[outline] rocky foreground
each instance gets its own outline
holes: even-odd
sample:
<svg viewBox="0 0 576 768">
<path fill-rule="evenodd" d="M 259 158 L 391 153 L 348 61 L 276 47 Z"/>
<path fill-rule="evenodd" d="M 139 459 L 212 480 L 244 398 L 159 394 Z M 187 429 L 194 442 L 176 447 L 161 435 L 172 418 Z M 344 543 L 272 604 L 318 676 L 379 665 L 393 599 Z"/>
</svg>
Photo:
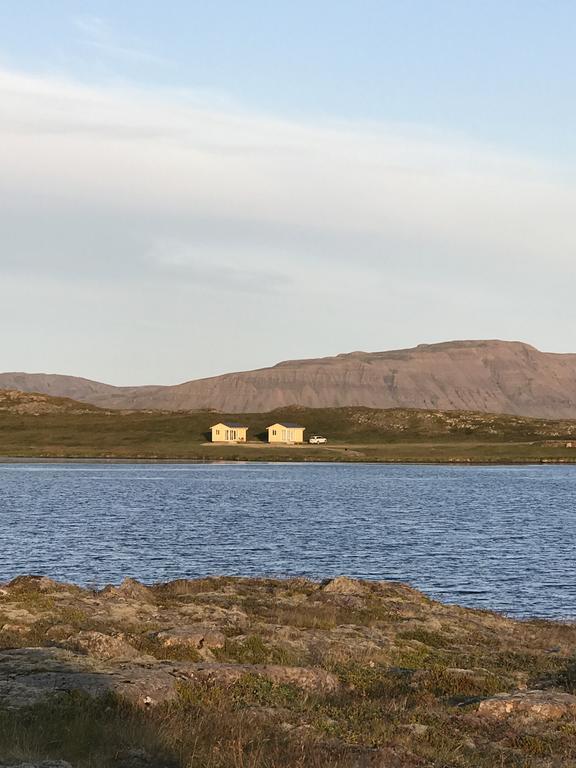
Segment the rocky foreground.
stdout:
<svg viewBox="0 0 576 768">
<path fill-rule="evenodd" d="M 576 766 L 576 626 L 542 621 L 515 622 L 496 614 L 443 605 L 402 584 L 337 578 L 322 584 L 309 581 L 220 578 L 176 581 L 149 587 L 129 579 L 118 587 L 88 590 L 38 577 L 20 577 L 0 588 L 0 766 L 138 768 L 276 768 L 338 766 L 345 768 L 397 768 L 476 766 L 552 767 Z"/>
</svg>

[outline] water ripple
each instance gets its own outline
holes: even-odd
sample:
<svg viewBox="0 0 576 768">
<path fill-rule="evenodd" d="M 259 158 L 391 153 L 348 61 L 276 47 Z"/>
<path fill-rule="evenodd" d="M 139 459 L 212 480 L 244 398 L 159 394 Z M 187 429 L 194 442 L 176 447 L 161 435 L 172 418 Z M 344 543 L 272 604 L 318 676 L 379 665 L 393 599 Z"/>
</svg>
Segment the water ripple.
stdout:
<svg viewBox="0 0 576 768">
<path fill-rule="evenodd" d="M 128 574 L 146 581 L 220 574 L 328 577 L 344 573 L 361 578 L 403 580 L 444 601 L 499 610 L 518 616 L 532 615 L 576 619 L 576 562 L 575 467 L 487 467 L 285 464 L 182 465 L 0 464 L 0 580 L 24 573 L 40 573 L 81 584 L 117 583 Z"/>
</svg>

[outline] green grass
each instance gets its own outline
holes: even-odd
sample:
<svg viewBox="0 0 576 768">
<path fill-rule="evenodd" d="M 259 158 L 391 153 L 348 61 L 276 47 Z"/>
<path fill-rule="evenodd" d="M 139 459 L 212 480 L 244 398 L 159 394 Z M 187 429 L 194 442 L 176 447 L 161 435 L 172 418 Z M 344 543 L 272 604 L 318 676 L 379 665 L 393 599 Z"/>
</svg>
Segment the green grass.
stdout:
<svg viewBox="0 0 576 768">
<path fill-rule="evenodd" d="M 565 443 L 576 438 L 576 422 L 529 419 L 511 416 L 475 413 L 425 411 L 402 409 L 380 410 L 359 407 L 324 409 L 284 408 L 265 414 L 223 414 L 207 411 L 185 412 L 135 412 L 107 411 L 91 408 L 79 412 L 72 400 L 68 411 L 59 400 L 58 412 L 16 413 L 13 406 L 0 408 L 0 457 L 201 460 L 429 462 L 495 463 L 576 461 L 576 449 L 567 448 Z M 269 446 L 265 441 L 265 428 L 270 422 L 280 420 L 298 421 L 307 427 L 306 434 L 323 433 L 330 440 L 326 446 Z M 242 419 L 249 427 L 249 444 L 230 446 L 208 444 L 210 424 L 223 419 Z"/>
<path fill-rule="evenodd" d="M 319 768 L 324 765 L 339 766 L 338 757 L 326 763 L 319 749 L 312 743 L 296 747 L 284 734 L 244 713 L 248 706 L 260 706 L 262 701 L 277 704 L 291 703 L 294 693 L 286 687 L 274 687 L 264 681 L 245 679 L 226 690 L 210 688 L 197 689 L 189 696 L 184 688 L 180 703 L 148 711 L 135 709 L 111 697 L 93 701 L 83 696 L 68 696 L 44 706 L 36 706 L 16 712 L 0 710 L 0 756 L 7 759 L 67 759 L 77 768 L 105 768 L 146 765 L 150 768 L 306 768 Z M 129 756 L 146 754 L 146 761 L 142 763 Z"/>
</svg>

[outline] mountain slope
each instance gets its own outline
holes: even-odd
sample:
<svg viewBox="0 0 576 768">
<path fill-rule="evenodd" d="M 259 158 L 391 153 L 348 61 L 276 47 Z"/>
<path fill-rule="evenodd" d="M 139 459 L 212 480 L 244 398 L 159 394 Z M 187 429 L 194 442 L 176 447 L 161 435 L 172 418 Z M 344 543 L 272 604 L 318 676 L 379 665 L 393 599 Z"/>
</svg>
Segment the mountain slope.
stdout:
<svg viewBox="0 0 576 768">
<path fill-rule="evenodd" d="M 0 387 L 40 392 L 82 400 L 107 408 L 164 409 L 169 410 L 210 409 L 232 413 L 269 411 L 276 408 L 297 405 L 317 408 L 358 405 L 380 408 L 418 408 L 442 410 L 469 410 L 523 415 L 547 418 L 576 418 L 576 355 L 543 353 L 528 345 L 518 342 L 488 341 L 457 341 L 431 345 L 422 345 L 412 349 L 375 353 L 357 352 L 319 359 L 287 361 L 269 368 L 208 378 L 168 387 L 115 387 L 72 377 L 18 374 L 0 374 Z"/>
</svg>

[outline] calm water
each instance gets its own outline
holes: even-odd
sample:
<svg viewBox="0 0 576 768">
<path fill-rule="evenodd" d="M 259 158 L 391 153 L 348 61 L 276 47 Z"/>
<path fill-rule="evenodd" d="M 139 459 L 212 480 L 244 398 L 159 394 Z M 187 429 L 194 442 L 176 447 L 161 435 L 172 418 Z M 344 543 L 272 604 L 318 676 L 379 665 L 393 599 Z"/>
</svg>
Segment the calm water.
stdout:
<svg viewBox="0 0 576 768">
<path fill-rule="evenodd" d="M 576 618 L 576 467 L 490 467 L 282 464 L 132 465 L 0 464 L 0 581 L 24 573 L 40 573 L 81 584 L 119 582 L 126 574 L 148 581 L 213 574 L 268 575 L 303 575 L 320 578 L 341 574 L 405 581 L 444 601 L 503 610 L 511 614 Z"/>
</svg>

